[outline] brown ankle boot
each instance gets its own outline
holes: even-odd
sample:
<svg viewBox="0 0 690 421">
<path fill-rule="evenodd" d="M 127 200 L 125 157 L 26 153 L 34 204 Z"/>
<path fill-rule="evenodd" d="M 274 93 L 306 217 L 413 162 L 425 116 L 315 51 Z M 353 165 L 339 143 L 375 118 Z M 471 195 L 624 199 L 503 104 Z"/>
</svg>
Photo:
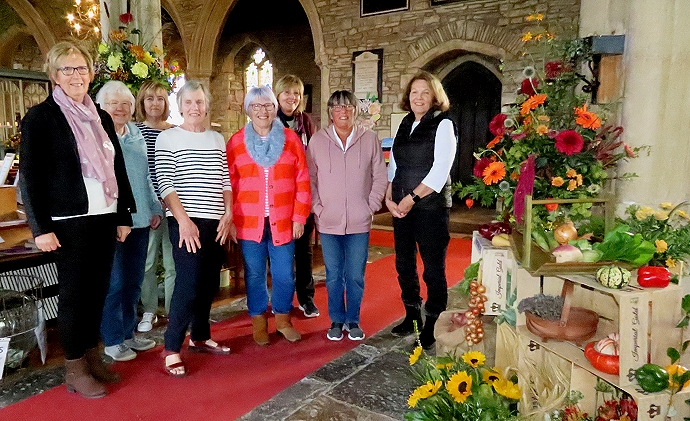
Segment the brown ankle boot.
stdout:
<svg viewBox="0 0 690 421">
<path fill-rule="evenodd" d="M 253 334 L 254 341 L 261 346 L 265 346 L 270 344 L 269 334 L 267 330 L 268 328 L 267 318 L 263 315 L 252 316 Z"/>
<path fill-rule="evenodd" d="M 68 392 L 77 393 L 86 398 L 98 398 L 106 396 L 107 392 L 104 386 L 93 378 L 89 371 L 85 357 L 74 360 L 65 360 L 65 366 L 66 368 L 65 381 Z"/>
<path fill-rule="evenodd" d="M 289 314 L 275 314 L 276 325 L 277 331 L 285 337 L 288 341 L 293 342 L 300 341 L 301 337 L 300 333 L 295 329 L 291 323 L 291 318 Z"/>
<path fill-rule="evenodd" d="M 104 383 L 118 383 L 122 378 L 117 373 L 110 371 L 101 356 L 98 347 L 86 350 L 85 357 L 90 374 L 98 381 Z"/>
</svg>

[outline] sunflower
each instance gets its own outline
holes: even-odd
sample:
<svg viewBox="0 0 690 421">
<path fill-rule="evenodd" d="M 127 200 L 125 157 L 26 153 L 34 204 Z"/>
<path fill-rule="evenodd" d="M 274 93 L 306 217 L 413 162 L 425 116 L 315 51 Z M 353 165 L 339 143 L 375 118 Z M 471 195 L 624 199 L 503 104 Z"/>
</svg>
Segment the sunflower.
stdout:
<svg viewBox="0 0 690 421">
<path fill-rule="evenodd" d="M 522 394 L 520 387 L 516 384 L 506 379 L 502 379 L 493 382 L 493 386 L 496 392 L 510 399 L 518 400 L 521 398 Z"/>
<path fill-rule="evenodd" d="M 483 180 L 484 184 L 488 185 L 495 184 L 499 182 L 504 178 L 506 174 L 505 165 L 503 162 L 491 162 L 483 171 Z"/>
<path fill-rule="evenodd" d="M 449 393 L 457 403 L 464 403 L 468 396 L 472 394 L 471 388 L 472 386 L 472 378 L 464 370 L 453 375 L 446 384 L 446 387 Z"/>
<path fill-rule="evenodd" d="M 414 408 L 417 404 L 420 399 L 425 399 L 432 396 L 438 392 L 442 385 L 442 383 L 439 379 L 433 382 L 430 381 L 420 386 L 414 390 L 408 399 L 408 406 Z"/>
<path fill-rule="evenodd" d="M 493 384 L 495 381 L 502 380 L 503 376 L 497 371 L 493 370 L 484 370 L 482 374 L 483 381 L 489 384 Z"/>
<path fill-rule="evenodd" d="M 418 346 L 413 350 L 413 352 L 409 358 L 409 365 L 413 365 L 417 362 L 420 357 L 422 353 L 422 347 Z"/>
<path fill-rule="evenodd" d="M 462 355 L 462 359 L 468 364 L 474 368 L 476 368 L 481 365 L 483 365 L 486 359 L 485 355 L 478 351 L 472 351 L 466 353 Z"/>
</svg>

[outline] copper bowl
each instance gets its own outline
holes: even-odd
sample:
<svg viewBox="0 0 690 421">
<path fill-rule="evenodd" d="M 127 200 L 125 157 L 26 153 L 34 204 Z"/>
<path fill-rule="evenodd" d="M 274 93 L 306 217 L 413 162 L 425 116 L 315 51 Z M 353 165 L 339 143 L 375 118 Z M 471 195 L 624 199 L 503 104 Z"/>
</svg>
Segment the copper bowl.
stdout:
<svg viewBox="0 0 690 421">
<path fill-rule="evenodd" d="M 594 311 L 579 307 L 571 307 L 568 314 L 563 317 L 559 320 L 547 320 L 539 317 L 529 312 L 525 312 L 526 318 L 526 327 L 530 332 L 546 341 L 548 339 L 568 341 L 574 342 L 579 344 L 593 337 L 596 333 L 599 319 L 599 315 Z"/>
</svg>

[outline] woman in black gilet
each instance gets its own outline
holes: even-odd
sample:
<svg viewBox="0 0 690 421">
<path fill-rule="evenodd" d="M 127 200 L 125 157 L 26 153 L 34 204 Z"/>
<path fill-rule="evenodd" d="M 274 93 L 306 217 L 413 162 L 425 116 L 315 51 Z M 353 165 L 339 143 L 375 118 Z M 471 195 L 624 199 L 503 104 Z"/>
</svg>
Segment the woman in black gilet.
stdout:
<svg viewBox="0 0 690 421">
<path fill-rule="evenodd" d="M 438 78 L 427 72 L 420 72 L 411 79 L 407 86 L 400 107 L 409 113 L 401 122 L 391 151 L 386 199 L 386 204 L 393 217 L 396 264 L 402 299 L 407 313 L 404 321 L 393 328 L 392 333 L 402 337 L 413 332 L 415 320 L 420 331 L 420 342 L 425 349 L 434 345 L 434 326 L 440 313 L 446 309 L 447 299 L 447 285 L 445 273 L 445 257 L 450 237 L 448 229 L 449 175 L 456 150 L 455 126 L 446 113 L 449 108 L 449 101 Z M 428 291 L 425 307 L 426 319 L 422 325 L 420 288 L 416 264 L 416 252 L 418 248 L 425 268 L 422 275 Z"/>
</svg>

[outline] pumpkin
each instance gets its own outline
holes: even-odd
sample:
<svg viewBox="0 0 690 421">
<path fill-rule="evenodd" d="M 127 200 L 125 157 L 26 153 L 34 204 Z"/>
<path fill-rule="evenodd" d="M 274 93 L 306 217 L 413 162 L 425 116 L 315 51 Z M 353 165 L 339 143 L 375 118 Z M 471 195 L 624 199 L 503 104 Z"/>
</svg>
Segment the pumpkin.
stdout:
<svg viewBox="0 0 690 421">
<path fill-rule="evenodd" d="M 617 375 L 620 367 L 618 355 L 607 355 L 596 351 L 594 342 L 591 342 L 586 345 L 584 352 L 585 357 L 588 359 L 594 368 L 605 373 Z"/>
<path fill-rule="evenodd" d="M 619 347 L 618 343 L 619 339 L 619 335 L 616 333 L 612 333 L 607 336 L 594 344 L 594 350 L 602 354 L 615 356 L 619 355 Z"/>
<path fill-rule="evenodd" d="M 631 275 L 627 269 L 612 265 L 610 266 L 605 266 L 599 269 L 596 273 L 596 280 L 604 286 L 613 289 L 621 289 L 629 284 Z"/>
</svg>

